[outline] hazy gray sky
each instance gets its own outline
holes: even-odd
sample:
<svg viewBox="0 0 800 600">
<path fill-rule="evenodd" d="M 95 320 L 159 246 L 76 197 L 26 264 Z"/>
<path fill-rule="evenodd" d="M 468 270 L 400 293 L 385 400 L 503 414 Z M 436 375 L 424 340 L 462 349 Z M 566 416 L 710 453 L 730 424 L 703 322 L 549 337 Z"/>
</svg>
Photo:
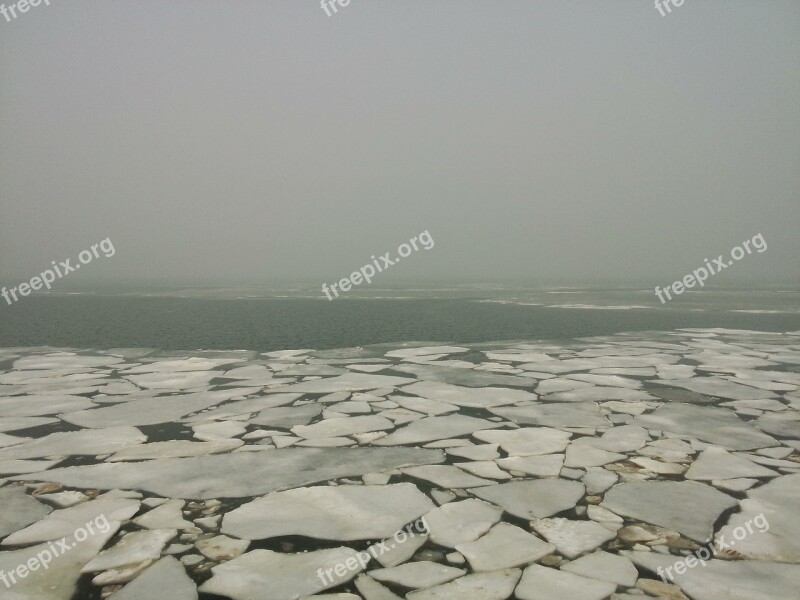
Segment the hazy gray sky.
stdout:
<svg viewBox="0 0 800 600">
<path fill-rule="evenodd" d="M 663 18 L 650 1 L 355 0 L 328 18 L 317 0 L 140 0 L 124 2 L 51 0 L 9 22 L 0 16 L 0 279 L 22 280 L 104 238 L 111 237 L 117 256 L 94 264 L 79 277 L 118 280 L 145 278 L 233 278 L 260 283 L 290 277 L 332 282 L 426 229 L 437 245 L 391 270 L 386 277 L 452 280 L 630 279 L 667 284 L 760 231 L 770 247 L 725 271 L 727 282 L 750 277 L 798 282 L 800 266 L 800 5 L 794 0 L 689 0 Z"/>
</svg>

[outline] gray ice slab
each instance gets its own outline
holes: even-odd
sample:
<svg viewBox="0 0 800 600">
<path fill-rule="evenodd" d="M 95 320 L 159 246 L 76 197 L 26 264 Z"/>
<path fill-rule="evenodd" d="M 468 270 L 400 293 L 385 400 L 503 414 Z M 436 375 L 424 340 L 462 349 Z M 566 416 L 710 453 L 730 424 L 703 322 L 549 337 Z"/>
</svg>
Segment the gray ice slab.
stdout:
<svg viewBox="0 0 800 600">
<path fill-rule="evenodd" d="M 488 386 L 494 386 L 503 387 L 507 386 L 516 387 L 529 387 L 535 385 L 536 380 L 528 377 L 512 375 L 502 375 L 469 369 L 455 368 L 432 365 L 398 365 L 392 370 L 414 374 L 420 379 L 427 381 L 443 383 L 476 388 L 482 388 Z"/>
<path fill-rule="evenodd" d="M 138 500 L 124 498 L 102 497 L 95 500 L 83 503 L 63 509 L 54 511 L 35 523 L 10 535 L 3 540 L 1 545 L 6 546 L 29 544 L 60 539 L 73 533 L 79 528 L 85 528 L 87 523 L 94 522 L 94 534 L 105 533 L 102 529 L 118 527 L 120 523 L 129 519 L 141 508 Z"/>
<path fill-rule="evenodd" d="M 507 405 L 521 402 L 537 400 L 536 394 L 520 390 L 506 388 L 490 387 L 473 388 L 437 382 L 423 381 L 404 387 L 402 392 L 429 399 L 441 401 L 464 407 L 479 408 L 488 408 Z"/>
<path fill-rule="evenodd" d="M 150 567 L 121 590 L 111 595 L 108 600 L 152 600 L 156 598 L 167 598 L 171 600 L 197 600 L 198 595 L 196 586 L 186 573 L 184 566 L 174 557 L 168 556 L 163 558 Z"/>
<path fill-rule="evenodd" d="M 251 497 L 279 490 L 293 488 L 338 478 L 356 476 L 408 466 L 440 463 L 444 461 L 443 451 L 407 448 L 286 448 L 267 451 L 270 455 L 266 460 L 262 452 L 235 453 L 186 458 L 174 458 L 138 463 L 113 463 L 52 469 L 43 473 L 26 475 L 24 479 L 58 482 L 75 488 L 130 489 L 147 491 L 164 497 L 208 499 L 215 498 Z"/>
<path fill-rule="evenodd" d="M 639 481 L 618 484 L 606 492 L 602 506 L 616 514 L 629 517 L 677 531 L 694 540 L 703 542 L 709 539 L 713 532 L 714 523 L 723 512 L 737 505 L 737 500 L 707 485 L 691 481 Z"/>
<path fill-rule="evenodd" d="M 556 547 L 561 554 L 569 558 L 574 558 L 589 551 L 594 550 L 606 542 L 615 538 L 616 534 L 597 522 L 581 520 L 573 520 L 562 518 L 546 518 L 533 522 L 533 530 Z"/>
<path fill-rule="evenodd" d="M 459 414 L 446 416 L 422 418 L 372 443 L 378 446 L 390 446 L 408 444 L 416 444 L 455 437 L 475 432 L 479 430 L 497 428 L 499 424 L 486 420 Z"/>
<path fill-rule="evenodd" d="M 25 460 L 11 460 L 0 460 L 0 475 L 13 475 L 38 472 L 48 469 L 62 461 L 62 459 L 45 461 Z"/>
<path fill-rule="evenodd" d="M 223 371 L 195 371 L 173 372 L 163 372 L 147 373 L 136 375 L 126 375 L 127 379 L 134 384 L 142 388 L 151 389 L 176 390 L 186 390 L 209 386 L 212 379 L 222 376 Z"/>
<path fill-rule="evenodd" d="M 57 353 L 59 354 L 37 355 L 27 356 L 20 358 L 13 363 L 13 368 L 21 370 L 82 369 L 86 370 L 120 364 L 122 359 L 118 357 L 108 356 L 87 356 L 68 353 Z"/>
<path fill-rule="evenodd" d="M 435 543 L 449 548 L 453 548 L 460 544 L 474 541 L 490 530 L 492 526 L 499 522 L 502 514 L 502 509 L 492 504 L 475 499 L 470 499 L 457 502 L 450 502 L 434 509 L 424 516 L 430 533 L 430 539 Z"/>
<path fill-rule="evenodd" d="M 521 425 L 538 425 L 557 428 L 564 427 L 584 427 L 601 428 L 610 427 L 611 423 L 602 415 L 597 404 L 593 402 L 580 402 L 582 403 L 559 404 L 534 404 L 523 406 L 505 407 L 490 409 L 490 412 Z"/>
<path fill-rule="evenodd" d="M 218 408 L 202 412 L 195 416 L 186 419 L 187 422 L 201 422 L 207 419 L 223 419 L 239 415 L 251 413 L 256 413 L 271 408 L 287 405 L 301 397 L 301 394 L 272 394 L 267 396 L 263 396 L 236 401 L 228 401 Z"/>
<path fill-rule="evenodd" d="M 323 406 L 316 403 L 296 406 L 270 408 L 263 411 L 249 421 L 251 424 L 274 427 L 289 428 L 300 425 L 305 425 L 315 418 L 322 412 Z"/>
<path fill-rule="evenodd" d="M 94 407 L 94 403 L 87 398 L 73 395 L 54 394 L 50 395 L 42 395 L 14 396 L 0 399 L 0 417 L 31 417 L 47 415 L 55 415 L 62 412 L 77 411 Z"/>
<path fill-rule="evenodd" d="M 274 388 L 275 392 L 323 393 L 363 391 L 387 387 L 391 388 L 412 383 L 416 380 L 411 378 L 371 374 L 347 373 L 339 376 L 312 380 Z"/>
<path fill-rule="evenodd" d="M 516 526 L 506 523 L 499 523 L 480 539 L 456 546 L 456 550 L 466 557 L 474 571 L 489 571 L 525 565 L 533 562 L 556 551 L 555 546 Z"/>
<path fill-rule="evenodd" d="M 405 474 L 418 479 L 422 479 L 430 482 L 439 487 L 448 489 L 459 488 L 467 488 L 488 485 L 492 485 L 494 481 L 482 478 L 463 471 L 455 466 L 449 465 L 431 465 L 429 466 L 420 466 L 408 468 L 403 471 Z"/>
<path fill-rule="evenodd" d="M 486 442 L 497 443 L 511 456 L 543 455 L 563 452 L 568 445 L 571 434 L 563 431 L 546 427 L 533 427 L 508 430 L 500 430 L 478 431 L 474 433 L 473 437 Z"/>
<path fill-rule="evenodd" d="M 132 461 L 199 456 L 229 452 L 244 445 L 243 440 L 224 440 L 204 442 L 196 442 L 185 440 L 170 440 L 162 442 L 155 442 L 132 447 L 120 451 L 108 458 L 106 462 Z"/>
<path fill-rule="evenodd" d="M 617 387 L 611 387 L 597 386 L 595 387 L 588 387 L 553 393 L 544 397 L 544 399 L 549 401 L 568 402 L 609 401 L 615 400 L 622 401 L 631 401 L 652 400 L 657 398 L 641 390 Z"/>
<path fill-rule="evenodd" d="M 711 447 L 701 453 L 691 465 L 684 477 L 689 480 L 706 481 L 721 480 L 743 478 L 776 477 L 779 473 L 755 463 L 742 456 L 732 454 L 721 448 Z"/>
<path fill-rule="evenodd" d="M 109 453 L 140 445 L 146 441 L 147 437 L 134 427 L 114 427 L 106 429 L 97 429 L 55 433 L 16 446 L 0 449 L 0 460 L 17 459 L 26 459 L 57 456 L 82 455 L 96 455 Z"/>
<path fill-rule="evenodd" d="M 306 439 L 314 439 L 345 436 L 375 431 L 382 431 L 394 429 L 394 423 L 386 418 L 376 415 L 325 419 L 311 425 L 301 425 L 290 428 L 293 434 Z"/>
<path fill-rule="evenodd" d="M 52 512 L 52 508 L 40 502 L 27 494 L 24 487 L 15 486 L 0 488 L 0 527 L 0 538 L 4 537 L 42 519 Z"/>
<path fill-rule="evenodd" d="M 778 397 L 775 393 L 745 385 L 735 383 L 727 380 L 714 377 L 692 377 L 687 379 L 651 380 L 650 383 L 682 388 L 701 394 L 734 400 L 748 400 Z"/>
<path fill-rule="evenodd" d="M 547 454 L 549 455 L 529 456 L 515 456 L 503 459 L 498 459 L 494 462 L 501 468 L 510 471 L 516 471 L 530 475 L 543 478 L 548 477 L 558 477 L 563 466 L 564 458 L 564 454 Z"/>
<path fill-rule="evenodd" d="M 133 400 L 115 405 L 59 415 L 63 420 L 82 427 L 99 428 L 126 425 L 134 426 L 151 425 L 175 421 L 191 413 L 200 411 L 228 400 L 234 397 L 258 391 L 258 388 L 233 388 L 222 390 Z"/>
<path fill-rule="evenodd" d="M 616 588 L 616 584 L 592 579 L 535 564 L 526 568 L 515 592 L 516 597 L 522 600 L 553 600 L 557 599 L 582 600 L 605 600 Z"/>
<path fill-rule="evenodd" d="M 778 441 L 741 420 L 733 411 L 722 408 L 679 403 L 671 403 L 662 406 L 652 413 L 638 416 L 634 419 L 634 423 L 646 428 L 661 430 L 711 443 L 730 450 L 746 450 L 780 445 Z"/>
<path fill-rule="evenodd" d="M 3 600 L 70 600 L 75 596 L 81 569 L 89 560 L 93 559 L 119 528 L 119 523 L 115 523 L 107 532 L 98 532 L 79 542 L 69 533 L 63 543 L 70 547 L 69 552 L 63 552 L 52 560 L 47 569 L 39 568 L 14 584 L 10 592 L 1 587 Z M 52 545 L 50 542 L 14 551 L 0 552 L 0 571 L 7 574 L 14 571 L 21 565 L 27 565 L 32 558 L 40 561 L 46 556 L 41 553 L 47 551 L 52 555 Z"/>
<path fill-rule="evenodd" d="M 14 431 L 46 425 L 59 422 L 58 418 L 50 417 L 0 417 L 0 432 L 5 432 Z"/>
<path fill-rule="evenodd" d="M 263 539 L 288 535 L 299 535 L 328 540 L 387 539 L 401 528 L 436 507 L 429 498 L 409 482 L 385 486 L 318 486 L 273 493 L 246 504 L 226 514 L 222 526 L 222 533 L 243 539 Z"/>
<path fill-rule="evenodd" d="M 357 551 L 346 547 L 329 549 L 295 554 L 280 553 L 267 550 L 254 550 L 235 559 L 212 568 L 213 577 L 199 587 L 200 592 L 225 596 L 235 600 L 297 600 L 345 583 L 364 570 L 356 558 Z M 344 574 L 340 576 L 335 572 L 336 567 Z M 354 564 L 352 570 L 347 567 Z"/>
<path fill-rule="evenodd" d="M 406 596 L 408 600 L 505 600 L 511 596 L 522 572 L 518 569 L 509 569 L 505 570 L 473 574 L 458 578 L 451 582 L 425 589 L 411 592 Z"/>
<path fill-rule="evenodd" d="M 748 560 L 707 560 L 705 566 L 698 564 L 693 568 L 687 568 L 683 574 L 677 574 L 674 567 L 679 557 L 644 551 L 621 551 L 623 555 L 629 558 L 637 565 L 652 572 L 657 577 L 658 569 L 662 568 L 662 573 L 666 573 L 665 569 L 673 567 L 674 583 L 694 600 L 797 600 L 798 586 L 800 582 L 800 565 Z"/>
<path fill-rule="evenodd" d="M 431 587 L 451 581 L 465 574 L 464 570 L 429 561 L 414 561 L 393 567 L 376 569 L 369 571 L 368 575 L 380 581 L 414 589 Z"/>
<path fill-rule="evenodd" d="M 758 418 L 754 423 L 755 426 L 766 433 L 781 437 L 796 437 L 800 436 L 800 414 L 793 411 L 785 411 L 777 414 L 765 414 Z"/>
<path fill-rule="evenodd" d="M 800 563 L 800 520 L 797 513 L 798 499 L 800 495 L 800 473 L 782 477 L 747 492 L 747 498 L 740 502 L 741 511 L 732 515 L 727 524 L 718 531 L 717 540 L 721 539 L 738 553 L 748 558 L 770 561 Z"/>
<path fill-rule="evenodd" d="M 638 573 L 631 560 L 626 557 L 602 551 L 598 551 L 581 557 L 560 567 L 564 571 L 592 579 L 605 581 L 626 587 L 633 587 L 638 579 Z"/>
<path fill-rule="evenodd" d="M 574 507 L 583 495 L 585 487 L 581 483 L 557 479 L 542 479 L 517 481 L 469 490 L 472 494 L 484 500 L 501 506 L 512 515 L 525 519 L 544 518 Z"/>
<path fill-rule="evenodd" d="M 177 536 L 177 529 L 156 529 L 152 530 L 131 532 L 124 536 L 111 547 L 103 551 L 83 567 L 82 571 L 88 573 L 125 568 L 148 561 L 156 561 L 161 555 L 163 550 L 168 542 Z"/>
</svg>

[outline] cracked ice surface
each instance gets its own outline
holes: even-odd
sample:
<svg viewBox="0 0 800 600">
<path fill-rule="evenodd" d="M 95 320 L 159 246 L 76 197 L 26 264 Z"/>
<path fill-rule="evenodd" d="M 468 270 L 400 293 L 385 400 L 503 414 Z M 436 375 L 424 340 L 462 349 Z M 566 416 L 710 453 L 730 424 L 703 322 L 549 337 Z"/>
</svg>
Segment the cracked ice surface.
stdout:
<svg viewBox="0 0 800 600">
<path fill-rule="evenodd" d="M 130 599 L 160 597 L 195 600 L 204 592 L 236 600 L 297 599 L 318 594 L 343 600 L 583 598 L 640 597 L 642 593 L 692 599 L 796 598 L 800 566 L 800 519 L 796 511 L 800 482 L 800 334 L 687 329 L 550 342 L 528 341 L 467 345 L 400 343 L 353 349 L 166 353 L 148 349 L 74 350 L 15 348 L 0 353 L 0 565 L 5 574 L 93 519 L 108 517 L 110 528 L 78 542 L 69 553 L 15 583 L 14 600 Z M 732 547 L 664 584 L 658 574 L 709 539 L 726 540 Z M 403 533 L 403 527 L 424 522 L 426 530 Z"/>
</svg>

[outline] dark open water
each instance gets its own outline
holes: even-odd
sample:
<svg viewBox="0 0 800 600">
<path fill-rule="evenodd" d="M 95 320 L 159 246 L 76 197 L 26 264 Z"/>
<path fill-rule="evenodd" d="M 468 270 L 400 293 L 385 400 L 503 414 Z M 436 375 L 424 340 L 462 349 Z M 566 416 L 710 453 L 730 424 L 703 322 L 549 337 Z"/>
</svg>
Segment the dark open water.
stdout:
<svg viewBox="0 0 800 600">
<path fill-rule="evenodd" d="M 88 294 L 30 296 L 13 305 L 0 305 L 0 346 L 51 346 L 84 348 L 147 347 L 182 350 L 197 349 L 244 349 L 264 351 L 293 348 L 322 349 L 411 340 L 466 343 L 512 339 L 551 339 L 611 334 L 624 331 L 665 330 L 686 327 L 715 327 L 777 331 L 800 331 L 800 290 L 785 288 L 753 290 L 718 290 L 684 295 L 661 306 L 651 289 L 633 288 L 612 289 L 475 287 L 439 289 L 368 289 L 359 297 L 352 295 L 329 302 L 310 289 L 257 290 L 232 288 L 171 290 L 145 294 L 96 292 Z M 642 307 L 638 308 L 566 308 L 565 305 L 601 307 Z"/>
</svg>

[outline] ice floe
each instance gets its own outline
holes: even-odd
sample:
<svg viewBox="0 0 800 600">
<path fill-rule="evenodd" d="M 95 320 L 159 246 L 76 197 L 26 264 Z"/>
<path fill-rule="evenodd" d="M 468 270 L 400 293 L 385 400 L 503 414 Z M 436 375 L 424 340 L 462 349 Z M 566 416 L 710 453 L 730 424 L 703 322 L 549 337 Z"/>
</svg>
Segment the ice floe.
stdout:
<svg viewBox="0 0 800 600">
<path fill-rule="evenodd" d="M 487 534 L 475 541 L 457 545 L 456 550 L 462 553 L 475 571 L 490 571 L 514 567 L 529 564 L 555 551 L 555 546 L 513 525 L 506 523 L 499 523 L 490 530 Z"/>
<path fill-rule="evenodd" d="M 714 523 L 720 515 L 737 504 L 735 499 L 709 486 L 697 482 L 655 481 L 621 483 L 613 487 L 605 494 L 605 498 L 601 506 L 617 514 L 638 519 L 680 532 L 690 538 L 699 541 L 705 541 L 712 536 Z"/>
<path fill-rule="evenodd" d="M 212 568 L 213 577 L 199 587 L 200 592 L 225 596 L 237 600 L 294 600 L 315 594 L 348 581 L 364 570 L 356 558 L 357 551 L 346 547 L 339 547 L 311 552 L 294 554 L 262 550 L 255 550 Z M 337 574 L 336 567 L 353 563 L 355 567 L 340 570 L 344 575 Z M 319 571 L 324 577 L 318 576 Z"/>
<path fill-rule="evenodd" d="M 488 600 L 640 598 L 644 595 L 700 599 L 796 598 L 800 552 L 796 500 L 800 491 L 800 334 L 696 329 L 667 332 L 640 332 L 570 340 L 451 345 L 421 342 L 326 350 L 164 352 L 150 349 L 74 350 L 16 348 L 0 351 L 8 370 L 0 373 L 0 522 L 0 568 L 7 572 L 96 518 L 107 516 L 110 527 L 13 586 L 14 600 L 75 600 L 85 597 L 198 599 L 198 593 L 238 600 L 325 598 L 341 600 Z M 709 539 L 728 542 L 730 549 L 664 584 L 654 569 L 671 567 Z M 425 531 L 397 534 L 411 524 L 425 523 Z"/>
<path fill-rule="evenodd" d="M 262 539 L 287 535 L 301 535 L 331 540 L 379 539 L 389 537 L 406 524 L 435 508 L 430 499 L 409 482 L 386 486 L 347 486 L 302 488 L 270 494 L 240 507 L 227 514 L 223 520 L 222 533 L 244 539 Z M 265 513 L 271 516 L 269 520 L 264 520 Z"/>
<path fill-rule="evenodd" d="M 123 462 L 60 468 L 29 475 L 27 479 L 56 482 L 73 487 L 111 489 L 120 488 L 141 490 L 167 497 L 193 499 L 251 497 L 277 490 L 303 486 L 322 481 L 418 464 L 442 463 L 445 457 L 441 451 L 411 448 L 287 449 L 270 451 L 268 461 L 256 453 L 235 453 L 196 457 L 162 459 L 157 462 Z"/>
<path fill-rule="evenodd" d="M 516 481 L 470 490 L 474 495 L 486 501 L 497 504 L 514 516 L 525 519 L 544 518 L 574 507 L 584 492 L 584 487 L 581 483 L 556 479 L 543 479 L 539 480 Z"/>
<path fill-rule="evenodd" d="M 24 487 L 6 487 L 0 489 L 0 504 L 3 508 L 0 514 L 0 538 L 4 537 L 39 521 L 52 512 L 52 508 L 27 495 Z"/>
</svg>

